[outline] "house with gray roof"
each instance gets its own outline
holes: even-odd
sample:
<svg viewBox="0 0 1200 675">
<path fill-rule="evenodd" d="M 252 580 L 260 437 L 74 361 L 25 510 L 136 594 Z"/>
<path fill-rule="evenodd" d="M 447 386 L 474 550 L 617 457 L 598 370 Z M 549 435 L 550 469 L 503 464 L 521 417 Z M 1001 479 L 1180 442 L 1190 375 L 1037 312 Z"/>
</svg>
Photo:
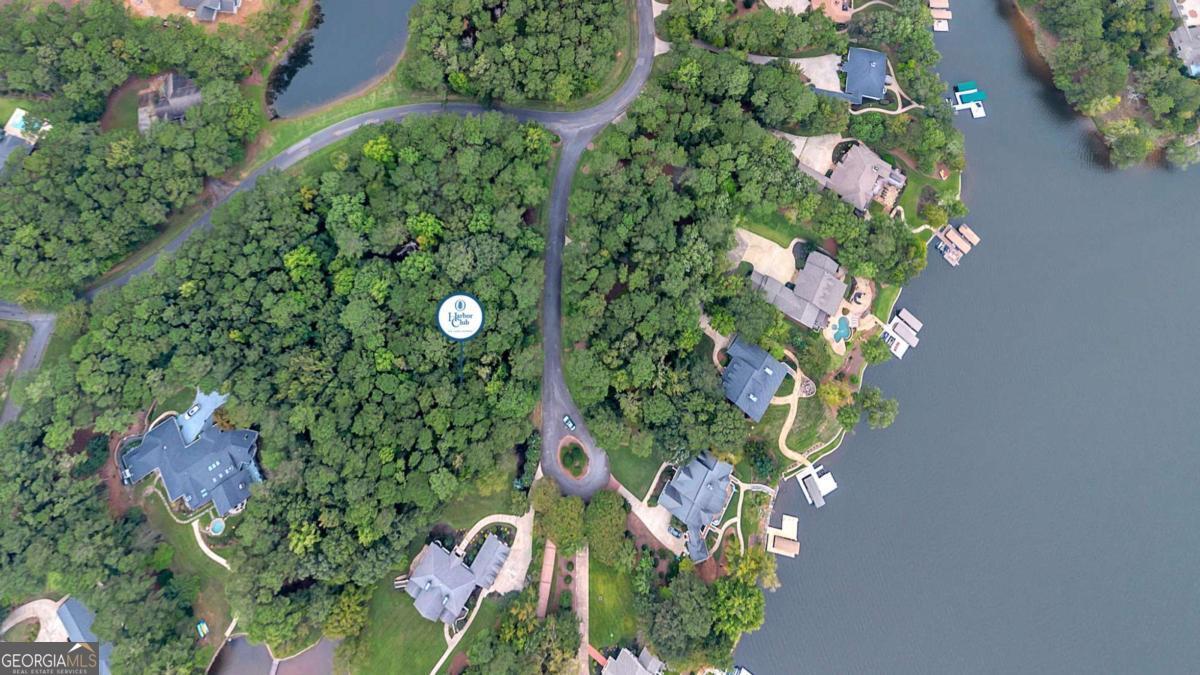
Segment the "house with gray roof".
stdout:
<svg viewBox="0 0 1200 675">
<path fill-rule="evenodd" d="M 1194 28 L 1182 24 L 1170 33 L 1170 39 L 1175 48 L 1175 53 L 1182 60 L 1189 77 L 1200 77 L 1200 28 Z"/>
<path fill-rule="evenodd" d="M 841 67 L 846 76 L 845 93 L 850 101 L 856 105 L 862 104 L 865 99 L 880 101 L 886 96 L 887 72 L 887 57 L 879 51 L 863 48 L 853 47 L 848 50 L 847 59 Z"/>
<path fill-rule="evenodd" d="M 488 534 L 482 546 L 469 567 L 460 555 L 448 551 L 437 543 L 429 544 L 419 556 L 404 588 L 414 600 L 414 606 L 424 618 L 452 625 L 463 615 L 467 602 L 476 588 L 486 589 L 491 586 L 511 551 L 506 544 L 493 534 Z"/>
<path fill-rule="evenodd" d="M 139 92 L 138 128 L 141 133 L 145 133 L 155 121 L 179 122 L 184 119 L 187 110 L 201 102 L 202 96 L 198 86 L 195 82 L 174 72 L 170 72 L 155 77 L 147 88 Z"/>
<path fill-rule="evenodd" d="M 838 309 L 848 287 L 847 283 L 843 281 L 841 268 L 832 258 L 818 251 L 808 253 L 804 267 L 796 273 L 792 283 L 786 285 L 772 278 L 753 271 L 750 276 L 751 282 L 763 294 L 765 299 L 792 320 L 811 329 L 820 330 L 828 323 L 829 319 Z"/>
<path fill-rule="evenodd" d="M 601 671 L 602 675 L 661 675 L 665 670 L 665 664 L 651 653 L 647 648 L 643 648 L 637 657 L 629 649 L 622 648 L 617 657 L 609 660 Z"/>
<path fill-rule="evenodd" d="M 726 350 L 730 360 L 722 375 L 722 382 L 725 396 L 755 422 L 759 422 L 787 373 L 785 367 L 759 346 L 735 338 Z"/>
<path fill-rule="evenodd" d="M 906 176 L 896 169 L 863 144 L 855 142 L 834 167 L 826 184 L 827 187 L 837 193 L 842 199 L 862 212 L 866 212 L 872 201 L 893 202 L 906 183 Z"/>
<path fill-rule="evenodd" d="M 659 504 L 686 525 L 688 534 L 687 551 L 694 562 L 699 563 L 710 557 L 704 537 L 706 529 L 721 516 L 730 494 L 732 465 L 715 459 L 706 451 L 678 470 L 659 497 Z"/>
<path fill-rule="evenodd" d="M 181 500 L 189 510 L 195 510 L 211 503 L 220 517 L 241 511 L 250 495 L 250 485 L 261 481 L 262 477 L 255 462 L 258 433 L 251 430 L 222 430 L 213 423 L 212 414 L 226 399 L 216 393 L 204 394 L 197 390 L 196 400 L 186 412 L 169 418 L 151 428 L 122 453 L 118 464 L 124 484 L 133 484 L 156 472 L 161 479 L 170 501 Z"/>
<path fill-rule="evenodd" d="M 180 4 L 185 8 L 194 11 L 196 18 L 201 21 L 208 22 L 215 22 L 219 13 L 236 14 L 242 4 L 242 0 L 180 0 Z"/>
<path fill-rule="evenodd" d="M 69 597 L 58 606 L 56 613 L 66 630 L 68 639 L 73 642 L 99 642 L 97 636 L 90 630 L 96 616 L 82 603 L 73 597 Z M 106 642 L 99 645 L 98 663 L 100 675 L 111 675 L 109 661 L 112 649 L 112 643 Z"/>
</svg>

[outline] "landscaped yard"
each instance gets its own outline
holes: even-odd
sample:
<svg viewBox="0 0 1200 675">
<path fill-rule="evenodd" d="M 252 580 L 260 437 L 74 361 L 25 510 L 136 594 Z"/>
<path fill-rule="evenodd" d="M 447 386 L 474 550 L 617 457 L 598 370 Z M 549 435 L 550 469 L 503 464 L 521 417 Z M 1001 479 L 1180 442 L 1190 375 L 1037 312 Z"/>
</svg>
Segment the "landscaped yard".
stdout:
<svg viewBox="0 0 1200 675">
<path fill-rule="evenodd" d="M 106 131 L 119 130 L 136 130 L 138 123 L 138 107 L 140 95 L 140 91 L 146 87 L 149 81 L 143 78 L 135 78 L 126 83 L 116 90 L 108 102 L 108 106 L 102 119 L 102 129 Z"/>
<path fill-rule="evenodd" d="M 601 650 L 616 645 L 631 646 L 637 635 L 637 625 L 633 610 L 633 592 L 630 575 L 599 563 L 593 559 L 589 564 L 589 638 L 592 645 Z"/>
<path fill-rule="evenodd" d="M 798 399 L 796 418 L 787 439 L 789 448 L 799 452 L 803 452 L 820 440 L 828 438 L 831 432 L 830 428 L 838 423 L 817 396 Z"/>
<path fill-rule="evenodd" d="M 890 319 L 890 315 L 894 305 L 900 294 L 902 287 L 898 285 L 881 285 L 872 306 L 872 314 L 886 324 Z"/>
<path fill-rule="evenodd" d="M 611 473 L 632 493 L 641 499 L 650 488 L 653 480 L 661 464 L 659 460 L 653 457 L 642 457 L 635 455 L 629 448 L 622 446 L 612 448 L 605 448 L 608 455 Z"/>
<path fill-rule="evenodd" d="M 362 635 L 366 653 L 361 669 L 362 673 L 392 673 L 396 675 L 427 675 L 446 648 L 443 632 L 442 623 L 426 620 L 414 608 L 412 599 L 404 590 L 395 590 L 391 575 L 377 584 L 370 603 L 367 625 Z"/>
<path fill-rule="evenodd" d="M 815 231 L 805 224 L 795 223 L 787 216 L 773 209 L 754 209 L 738 217 L 736 221 L 736 225 L 768 239 L 782 246 L 786 247 L 790 245 L 793 239 L 798 238 L 814 242 L 820 240 Z"/>
<path fill-rule="evenodd" d="M 6 633 L 0 637 L 4 642 L 33 642 L 37 635 L 39 628 L 38 620 L 30 619 L 19 623 L 14 626 Z"/>
<path fill-rule="evenodd" d="M 496 630 L 503 603 L 501 599 L 493 595 L 484 599 L 483 604 L 470 627 L 467 634 L 460 641 L 458 645 L 442 666 L 440 673 L 448 673 L 450 667 L 457 655 L 468 651 L 474 641 L 483 635 Z"/>
<path fill-rule="evenodd" d="M 586 473 L 588 463 L 587 456 L 582 447 L 577 443 L 570 443 L 561 449 L 560 454 L 560 460 L 565 469 L 573 476 L 577 478 L 582 476 Z"/>
<path fill-rule="evenodd" d="M 511 484 L 515 476 L 516 464 L 516 456 L 506 455 L 503 464 L 496 469 L 505 475 L 504 488 L 497 492 L 489 495 L 483 495 L 473 486 L 469 486 L 459 498 L 445 504 L 443 508 L 441 520 L 457 530 L 468 529 L 484 517 L 497 513 L 512 514 Z"/>
<path fill-rule="evenodd" d="M 196 621 L 202 619 L 206 621 L 210 630 L 209 636 L 202 641 L 196 662 L 206 664 L 222 641 L 230 619 L 230 609 L 224 593 L 224 580 L 229 572 L 207 557 L 197 545 L 190 525 L 177 524 L 169 515 L 162 501 L 157 496 L 151 495 L 142 500 L 143 509 L 153 529 L 161 534 L 174 551 L 170 567 L 173 573 L 182 577 L 199 580 L 199 595 L 193 608 Z M 140 490 L 146 485 L 142 482 L 136 489 Z"/>
</svg>

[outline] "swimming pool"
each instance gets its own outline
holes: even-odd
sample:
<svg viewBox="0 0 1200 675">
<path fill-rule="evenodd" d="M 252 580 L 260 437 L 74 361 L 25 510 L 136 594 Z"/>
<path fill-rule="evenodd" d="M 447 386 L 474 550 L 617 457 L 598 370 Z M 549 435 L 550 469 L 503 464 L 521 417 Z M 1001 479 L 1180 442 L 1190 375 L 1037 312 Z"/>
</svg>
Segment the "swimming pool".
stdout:
<svg viewBox="0 0 1200 675">
<path fill-rule="evenodd" d="M 211 523 L 209 528 L 210 532 L 214 535 L 219 535 L 223 532 L 225 525 L 223 518 L 215 518 Z"/>
<path fill-rule="evenodd" d="M 834 340 L 844 342 L 850 338 L 851 331 L 847 317 L 843 316 L 838 318 L 837 326 L 834 333 Z"/>
</svg>

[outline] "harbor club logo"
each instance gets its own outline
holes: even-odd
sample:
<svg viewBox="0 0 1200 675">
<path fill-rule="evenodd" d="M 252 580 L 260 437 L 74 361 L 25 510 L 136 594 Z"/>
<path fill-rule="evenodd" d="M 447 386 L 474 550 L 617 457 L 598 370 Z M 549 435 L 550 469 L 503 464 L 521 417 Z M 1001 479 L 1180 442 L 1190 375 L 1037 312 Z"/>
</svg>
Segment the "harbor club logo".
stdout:
<svg viewBox="0 0 1200 675">
<path fill-rule="evenodd" d="M 0 642 L 0 675 L 99 675 L 98 642 L 36 642 L 30 643 L 8 642 Z"/>
<path fill-rule="evenodd" d="M 482 329 L 484 322 L 484 312 L 478 300 L 469 294 L 463 293 L 456 293 L 447 297 L 440 303 L 437 316 L 439 327 L 444 334 L 452 340 L 461 341 L 467 340 L 473 337 Z"/>
</svg>

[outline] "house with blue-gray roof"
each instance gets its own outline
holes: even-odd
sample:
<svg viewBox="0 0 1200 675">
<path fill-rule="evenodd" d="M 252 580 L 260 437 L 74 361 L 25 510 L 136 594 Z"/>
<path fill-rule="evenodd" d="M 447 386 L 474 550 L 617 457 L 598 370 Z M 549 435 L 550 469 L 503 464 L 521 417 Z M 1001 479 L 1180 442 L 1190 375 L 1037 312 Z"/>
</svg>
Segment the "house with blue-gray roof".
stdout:
<svg viewBox="0 0 1200 675">
<path fill-rule="evenodd" d="M 842 92 L 818 88 L 814 90 L 818 93 L 845 99 L 855 105 L 860 105 L 866 100 L 880 101 L 885 98 L 888 79 L 888 65 L 886 55 L 879 51 L 857 47 L 851 47 L 840 69 L 845 77 L 845 84 Z"/>
<path fill-rule="evenodd" d="M 725 396 L 755 422 L 761 420 L 787 373 L 785 367 L 759 346 L 747 342 L 736 337 L 726 350 L 729 361 L 722 375 L 722 382 Z"/>
<path fill-rule="evenodd" d="M 240 512 L 250 495 L 250 485 L 262 481 L 262 476 L 255 462 L 258 433 L 251 430 L 227 430 L 219 428 L 213 421 L 213 414 L 227 399 L 215 392 L 205 394 L 198 390 L 195 402 L 184 413 L 167 418 L 130 443 L 130 447 L 121 454 L 119 465 L 123 483 L 133 484 L 156 472 L 161 479 L 170 501 L 182 500 L 186 508 L 193 511 L 211 503 L 220 516 Z"/>
<path fill-rule="evenodd" d="M 706 451 L 678 470 L 659 497 L 659 503 L 687 527 L 687 551 L 692 560 L 697 563 L 707 560 L 710 556 L 705 539 L 706 531 L 723 513 L 730 495 L 732 465 L 716 459 Z"/>
<path fill-rule="evenodd" d="M 96 616 L 84 605 L 79 600 L 69 597 L 58 606 L 56 613 L 65 628 L 68 639 L 72 642 L 98 642 L 97 636 L 92 632 L 91 628 Z M 111 675 L 109 663 L 112 647 L 112 643 L 106 642 L 99 645 L 98 663 L 100 675 Z"/>
</svg>

